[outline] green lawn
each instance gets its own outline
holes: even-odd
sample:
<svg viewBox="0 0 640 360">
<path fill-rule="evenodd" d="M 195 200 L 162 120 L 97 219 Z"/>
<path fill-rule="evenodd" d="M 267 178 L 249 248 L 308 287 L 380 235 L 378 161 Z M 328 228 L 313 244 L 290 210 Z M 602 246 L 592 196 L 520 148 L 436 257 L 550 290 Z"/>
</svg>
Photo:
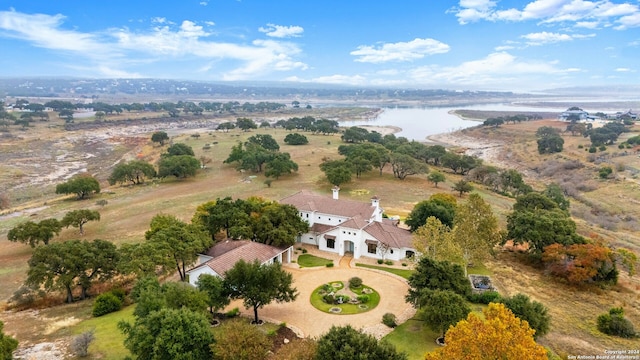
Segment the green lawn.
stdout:
<svg viewBox="0 0 640 360">
<path fill-rule="evenodd" d="M 326 264 L 331 263 L 332 263 L 332 260 L 312 255 L 308 254 L 303 254 L 299 256 L 297 261 L 299 266 L 302 268 L 305 267 L 315 267 L 326 266 Z"/>
<path fill-rule="evenodd" d="M 365 304 L 366 308 L 359 307 L 360 304 L 328 304 L 323 301 L 323 296 L 325 293 L 322 285 L 315 289 L 311 295 L 310 300 L 312 305 L 317 309 L 330 314 L 335 314 L 328 311 L 334 307 L 338 307 L 342 309 L 341 313 L 336 313 L 336 315 L 343 315 L 363 313 L 377 307 L 380 301 L 380 296 L 378 292 L 368 286 L 364 285 L 357 289 L 353 288 L 351 290 L 358 295 L 362 295 L 363 288 L 372 290 L 372 293 L 368 294 L 370 300 Z M 329 284 L 337 283 L 341 283 L 338 281 L 333 281 Z M 335 287 L 336 291 L 342 287 Z"/>
<path fill-rule="evenodd" d="M 404 269 L 400 269 L 387 267 L 372 265 L 357 263 L 356 266 L 361 267 L 367 268 L 376 269 L 392 273 L 399 276 L 404 277 L 402 278 L 408 279 L 410 276 L 414 271 L 412 270 Z"/>
<path fill-rule="evenodd" d="M 467 272 L 469 273 L 467 274 L 484 275 L 490 276 L 494 274 L 482 264 L 476 264 L 478 265 L 468 267 Z"/>
<path fill-rule="evenodd" d="M 74 326 L 70 329 L 72 334 L 79 334 L 92 329 L 94 330 L 95 339 L 89 348 L 89 354 L 90 358 L 119 360 L 131 355 L 123 344 L 125 338 L 116 325 L 122 320 L 133 323 L 134 319 L 133 312 L 136 305 L 131 305 L 119 311 L 99 317 L 86 320 Z"/>
<path fill-rule="evenodd" d="M 409 360 L 414 360 L 423 359 L 425 353 L 433 351 L 439 347 L 434 340 L 440 335 L 428 328 L 426 322 L 415 319 L 409 319 L 409 320 L 395 328 L 393 332 L 384 337 L 383 340 L 387 341 L 395 346 L 398 351 L 407 352 Z"/>
</svg>

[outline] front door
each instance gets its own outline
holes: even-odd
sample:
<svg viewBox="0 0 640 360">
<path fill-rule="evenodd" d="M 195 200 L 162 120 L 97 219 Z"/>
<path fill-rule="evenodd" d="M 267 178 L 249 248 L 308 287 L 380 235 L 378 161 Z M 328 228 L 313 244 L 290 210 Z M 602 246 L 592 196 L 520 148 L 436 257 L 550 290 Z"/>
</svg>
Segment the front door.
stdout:
<svg viewBox="0 0 640 360">
<path fill-rule="evenodd" d="M 353 253 L 354 251 L 354 243 L 351 241 L 345 241 L 345 253 Z"/>
</svg>

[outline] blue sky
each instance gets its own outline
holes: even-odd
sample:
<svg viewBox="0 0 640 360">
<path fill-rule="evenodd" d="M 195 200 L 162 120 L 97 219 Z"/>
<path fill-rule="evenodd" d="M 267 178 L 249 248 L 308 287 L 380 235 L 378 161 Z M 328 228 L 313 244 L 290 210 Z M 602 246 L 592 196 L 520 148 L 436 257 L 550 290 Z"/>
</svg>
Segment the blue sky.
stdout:
<svg viewBox="0 0 640 360">
<path fill-rule="evenodd" d="M 439 0 L 392 1 L 336 0 L 170 0 L 140 1 L 0 0 L 0 76 L 69 76 L 99 78 L 129 78 L 144 77 L 217 81 L 282 81 L 367 86 L 528 91 L 570 86 L 639 84 L 640 78 L 640 2 L 636 0 L 534 0 L 530 1 L 490 0 L 443 1 Z"/>
</svg>

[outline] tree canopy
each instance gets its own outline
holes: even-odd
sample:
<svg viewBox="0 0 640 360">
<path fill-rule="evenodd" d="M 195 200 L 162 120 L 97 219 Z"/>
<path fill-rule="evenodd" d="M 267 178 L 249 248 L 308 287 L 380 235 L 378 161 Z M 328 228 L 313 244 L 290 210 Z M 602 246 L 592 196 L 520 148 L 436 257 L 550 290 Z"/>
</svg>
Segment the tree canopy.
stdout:
<svg viewBox="0 0 640 360">
<path fill-rule="evenodd" d="M 197 258 L 197 254 L 207 249 L 212 243 L 211 239 L 206 233 L 203 228 L 196 224 L 188 224 L 178 220 L 175 216 L 159 214 L 153 217 L 150 224 L 150 229 L 145 233 L 145 237 L 148 242 L 155 243 L 160 247 L 164 249 L 166 256 L 173 260 L 181 280 L 184 281 L 186 277 L 186 267 L 194 262 Z"/>
<path fill-rule="evenodd" d="M 19 344 L 17 340 L 12 337 L 8 335 L 4 334 L 3 329 L 4 323 L 0 320 L 0 359 L 5 360 L 11 360 L 14 352 L 17 348 Z"/>
<path fill-rule="evenodd" d="M 158 176 L 162 178 L 169 176 L 174 176 L 178 178 L 186 178 L 191 176 L 195 176 L 197 171 L 200 167 L 200 161 L 191 155 L 175 155 L 177 156 L 162 157 L 158 164 Z"/>
<path fill-rule="evenodd" d="M 117 164 L 114 168 L 108 180 L 110 185 L 113 185 L 117 183 L 130 183 L 134 185 L 142 184 L 146 179 L 155 177 L 157 174 L 153 166 L 147 162 L 142 160 L 133 160 L 126 162 Z"/>
<path fill-rule="evenodd" d="M 273 343 L 266 333 L 255 326 L 247 323 L 241 320 L 231 320 L 223 323 L 220 327 L 220 331 L 216 338 L 215 344 L 212 347 L 214 353 L 215 359 L 226 360 L 264 360 L 268 358 Z"/>
<path fill-rule="evenodd" d="M 449 290 L 455 293 L 467 297 L 471 292 L 471 286 L 461 266 L 457 264 L 453 264 L 447 261 L 439 261 L 426 257 L 422 257 L 418 263 L 413 274 L 411 274 L 408 281 L 410 288 L 405 300 L 411 303 L 416 307 L 420 307 L 425 296 L 428 296 L 429 292 L 435 290 Z"/>
<path fill-rule="evenodd" d="M 253 308 L 255 324 L 259 322 L 258 313 L 258 309 L 274 301 L 279 302 L 290 302 L 295 300 L 298 294 L 296 288 L 292 287 L 293 279 L 292 275 L 284 270 L 278 262 L 266 265 L 262 265 L 257 261 L 250 263 L 240 260 L 229 270 L 224 275 L 224 287 L 232 299 L 237 299 L 242 298 L 245 308 Z"/>
<path fill-rule="evenodd" d="M 123 321 L 118 323 L 118 327 L 125 335 L 124 345 L 138 360 L 178 360 L 209 359 L 213 358 L 210 346 L 215 341 L 211 332 L 209 323 L 204 314 L 195 312 L 185 308 L 179 309 L 172 309 L 164 308 L 153 312 L 143 317 L 137 317 L 133 325 Z"/>
<path fill-rule="evenodd" d="M 226 236 L 231 238 L 251 240 L 275 246 L 289 246 L 293 245 L 298 234 L 306 232 L 309 224 L 298 216 L 298 210 L 293 206 L 265 200 L 258 197 L 252 197 L 245 200 L 240 199 L 234 200 L 228 197 L 222 199 L 218 198 L 215 202 L 209 202 L 199 206 L 192 221 L 203 225 L 208 231 L 212 238 L 222 230 L 226 230 Z"/>
<path fill-rule="evenodd" d="M 76 227 L 79 229 L 80 235 L 84 235 L 84 231 L 83 226 L 90 221 L 100 221 L 100 214 L 98 211 L 87 209 L 80 209 L 78 210 L 73 210 L 65 214 L 61 222 L 61 225 L 68 228 L 70 226 Z"/>
<path fill-rule="evenodd" d="M 525 321 L 520 320 L 502 304 L 491 303 L 487 309 L 483 310 L 485 320 L 470 312 L 466 320 L 461 321 L 447 331 L 445 338 L 446 346 L 433 352 L 426 354 L 425 360 L 435 360 L 464 359 L 469 360 L 502 359 L 547 360 L 547 353 L 544 347 L 536 343 L 533 337 L 534 332 Z"/>
<path fill-rule="evenodd" d="M 351 181 L 352 171 L 351 164 L 344 160 L 324 160 L 320 165 L 320 169 L 324 172 L 327 179 L 330 183 L 338 187 L 340 184 L 347 183 Z"/>
<path fill-rule="evenodd" d="M 26 221 L 9 230 L 7 237 L 9 241 L 28 244 L 33 248 L 41 242 L 46 245 L 48 245 L 51 239 L 59 234 L 63 226 L 57 219 L 52 218 L 50 219 L 45 219 L 37 223 L 32 221 Z"/>
<path fill-rule="evenodd" d="M 397 352 L 394 346 L 383 340 L 379 341 L 373 336 L 360 332 L 349 325 L 340 327 L 332 326 L 330 330 L 318 339 L 317 346 L 316 359 L 331 360 L 348 360 L 352 359 L 367 360 L 377 360 L 381 359 L 390 360 L 407 360 L 407 354 Z"/>
<path fill-rule="evenodd" d="M 511 297 L 505 298 L 500 300 L 513 314 L 522 320 L 527 321 L 529 325 L 535 332 L 533 336 L 536 338 L 546 335 L 549 331 L 551 318 L 546 307 L 542 303 L 535 301 L 531 301 L 527 295 L 523 294 L 517 294 Z"/>
<path fill-rule="evenodd" d="M 162 147 L 166 141 L 169 140 L 169 137 L 167 133 L 163 131 L 156 131 L 158 132 L 154 132 L 151 137 L 151 141 L 154 142 L 159 143 Z"/>
<path fill-rule="evenodd" d="M 309 142 L 306 136 L 298 133 L 290 133 L 292 134 L 287 134 L 284 139 L 284 142 L 289 145 L 305 145 Z"/>
<path fill-rule="evenodd" d="M 179 156 L 184 155 L 195 156 L 195 154 L 192 147 L 186 144 L 182 143 L 176 143 L 167 148 L 167 152 L 162 155 L 167 156 Z"/>
<path fill-rule="evenodd" d="M 450 327 L 466 317 L 471 311 L 465 299 L 460 295 L 448 290 L 435 290 L 427 293 L 422 302 L 424 309 L 424 319 L 432 330 L 437 331 L 444 337 L 446 332 Z"/>
<path fill-rule="evenodd" d="M 100 185 L 97 179 L 90 175 L 86 174 L 80 174 L 82 175 L 77 175 L 67 181 L 56 186 L 56 194 L 76 194 L 79 199 L 83 199 L 87 198 L 91 193 L 100 193 Z"/>
<path fill-rule="evenodd" d="M 455 217 L 457 204 L 454 198 L 452 201 L 447 198 L 440 197 L 432 195 L 429 199 L 417 203 L 407 217 L 405 223 L 410 227 L 411 231 L 415 231 L 426 223 L 427 218 L 432 216 L 440 220 L 442 224 L 452 228 Z"/>
<path fill-rule="evenodd" d="M 32 286 L 43 286 L 46 291 L 59 290 L 65 290 L 67 302 L 73 302 L 73 289 L 79 286 L 82 290 L 82 296 L 83 300 L 95 279 L 103 281 L 115 275 L 119 257 L 115 245 L 107 241 L 101 240 L 90 241 L 70 240 L 64 242 L 54 243 L 46 247 L 40 247 L 36 248 L 29 262 L 28 274 L 25 283 Z"/>
<path fill-rule="evenodd" d="M 214 313 L 228 305 L 230 301 L 229 297 L 225 290 L 223 281 L 220 277 L 208 274 L 201 274 L 196 283 L 197 289 L 207 294 L 207 304 L 209 307 L 210 313 Z"/>
</svg>

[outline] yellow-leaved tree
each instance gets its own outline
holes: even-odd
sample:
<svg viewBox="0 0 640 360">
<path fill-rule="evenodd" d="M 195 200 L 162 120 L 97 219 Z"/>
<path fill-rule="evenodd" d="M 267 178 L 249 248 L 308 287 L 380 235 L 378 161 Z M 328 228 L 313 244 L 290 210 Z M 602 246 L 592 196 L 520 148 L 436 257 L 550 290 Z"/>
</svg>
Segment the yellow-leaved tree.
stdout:
<svg viewBox="0 0 640 360">
<path fill-rule="evenodd" d="M 488 308 L 483 311 L 485 320 L 472 313 L 468 315 L 467 320 L 462 320 L 455 325 L 450 327 L 445 336 L 445 346 L 441 349 L 425 355 L 425 360 L 447 360 L 451 359 L 466 360 L 500 359 L 543 360 L 547 359 L 546 351 L 543 346 L 536 343 L 533 337 L 535 331 L 529 327 L 528 323 L 518 318 L 502 304 L 491 303 Z"/>
</svg>

